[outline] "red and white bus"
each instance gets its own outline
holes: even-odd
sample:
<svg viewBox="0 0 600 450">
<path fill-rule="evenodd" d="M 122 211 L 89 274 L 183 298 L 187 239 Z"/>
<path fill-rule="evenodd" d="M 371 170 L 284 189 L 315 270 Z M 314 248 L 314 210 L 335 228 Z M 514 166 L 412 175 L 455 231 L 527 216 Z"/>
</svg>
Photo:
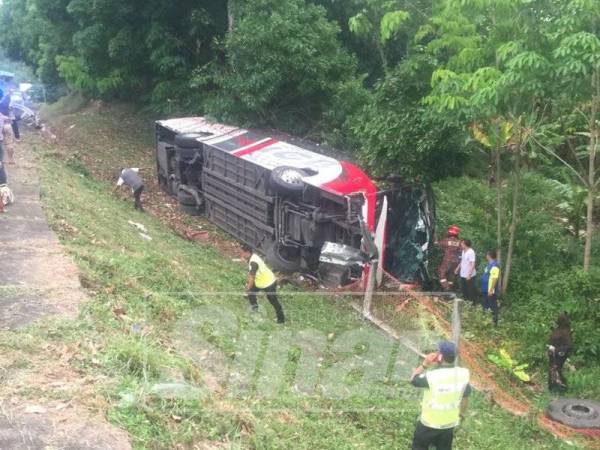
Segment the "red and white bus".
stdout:
<svg viewBox="0 0 600 450">
<path fill-rule="evenodd" d="M 164 190 L 177 197 L 182 210 L 190 214 L 203 216 L 248 246 L 264 255 L 275 270 L 291 272 L 300 270 L 317 273 L 330 284 L 345 284 L 361 276 L 364 264 L 365 237 L 378 242 L 379 257 L 386 269 L 411 282 L 426 279 L 426 257 L 433 239 L 433 214 L 430 196 L 424 188 L 393 183 L 391 188 L 380 190 L 369 176 L 357 165 L 324 154 L 318 145 L 278 133 L 252 130 L 217 123 L 202 117 L 192 117 L 156 121 L 156 157 L 159 183 Z M 403 274 L 394 270 L 399 266 L 406 267 Z M 414 261 L 398 261 L 409 258 Z M 377 227 L 380 218 L 384 221 Z"/>
</svg>

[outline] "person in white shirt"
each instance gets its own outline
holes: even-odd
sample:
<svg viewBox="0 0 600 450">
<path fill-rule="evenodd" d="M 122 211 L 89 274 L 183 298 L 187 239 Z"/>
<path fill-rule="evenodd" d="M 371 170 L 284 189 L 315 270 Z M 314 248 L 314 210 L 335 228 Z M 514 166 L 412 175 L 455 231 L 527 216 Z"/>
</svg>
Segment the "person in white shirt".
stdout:
<svg viewBox="0 0 600 450">
<path fill-rule="evenodd" d="M 461 246 L 462 250 L 460 264 L 455 268 L 455 273 L 460 275 L 460 281 L 462 293 L 465 300 L 469 300 L 476 304 L 477 302 L 477 298 L 475 294 L 474 283 L 476 272 L 475 266 L 476 262 L 476 256 L 469 239 L 465 239 L 461 241 Z"/>
<path fill-rule="evenodd" d="M 125 168 L 121 170 L 120 175 L 116 185 L 115 189 L 124 184 L 130 187 L 132 191 L 134 199 L 134 206 L 136 210 L 144 211 L 141 200 L 141 195 L 144 188 L 143 182 L 141 178 L 138 174 L 139 172 L 139 168 Z"/>
</svg>

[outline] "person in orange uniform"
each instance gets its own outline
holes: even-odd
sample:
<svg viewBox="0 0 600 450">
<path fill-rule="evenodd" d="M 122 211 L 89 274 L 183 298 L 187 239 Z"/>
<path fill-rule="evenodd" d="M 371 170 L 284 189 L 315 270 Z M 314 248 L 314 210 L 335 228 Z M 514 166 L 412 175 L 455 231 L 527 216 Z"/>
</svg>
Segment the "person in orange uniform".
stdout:
<svg viewBox="0 0 600 450">
<path fill-rule="evenodd" d="M 453 282 L 447 278 L 451 276 L 454 269 L 459 264 L 461 253 L 461 249 L 459 236 L 460 232 L 460 228 L 455 225 L 451 225 L 447 231 L 447 237 L 438 242 L 438 244 L 444 253 L 443 258 L 437 270 L 439 279 L 442 289 L 446 291 L 452 288 Z"/>
</svg>

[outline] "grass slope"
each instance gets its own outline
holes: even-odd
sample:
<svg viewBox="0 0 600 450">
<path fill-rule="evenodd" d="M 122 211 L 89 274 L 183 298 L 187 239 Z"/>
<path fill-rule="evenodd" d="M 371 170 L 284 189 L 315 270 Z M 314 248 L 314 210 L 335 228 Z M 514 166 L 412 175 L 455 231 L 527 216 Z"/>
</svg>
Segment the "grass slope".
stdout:
<svg viewBox="0 0 600 450">
<path fill-rule="evenodd" d="M 81 374 L 103 380 L 98 384 L 107 403 L 110 420 L 129 431 L 136 449 L 190 448 L 408 448 L 418 412 L 419 393 L 405 383 L 416 358 L 361 321 L 342 298 L 333 298 L 283 289 L 282 300 L 290 321 L 283 329 L 274 323 L 273 311 L 263 298 L 259 316 L 250 315 L 241 291 L 245 273 L 243 263 L 220 254 L 216 249 L 182 240 L 154 217 L 134 212 L 129 204 L 110 195 L 110 185 L 94 180 L 76 165 L 66 163 L 59 155 L 65 151 L 38 141 L 35 148 L 42 157 L 42 193 L 49 220 L 80 268 L 82 281 L 90 293 L 90 300 L 77 323 L 59 325 L 50 332 L 42 326 L 34 334 L 57 341 L 85 342 L 73 363 Z M 475 394 L 466 421 L 457 434 L 456 447 L 472 449 L 563 449 L 571 446 L 543 432 L 532 422 L 512 416 Z M 129 221 L 143 224 L 152 240 L 145 240 Z M 431 345 L 432 336 L 422 335 L 423 346 Z M 98 123 L 87 117 L 90 126 Z M 109 128 L 105 135 L 115 136 Z"/>
</svg>

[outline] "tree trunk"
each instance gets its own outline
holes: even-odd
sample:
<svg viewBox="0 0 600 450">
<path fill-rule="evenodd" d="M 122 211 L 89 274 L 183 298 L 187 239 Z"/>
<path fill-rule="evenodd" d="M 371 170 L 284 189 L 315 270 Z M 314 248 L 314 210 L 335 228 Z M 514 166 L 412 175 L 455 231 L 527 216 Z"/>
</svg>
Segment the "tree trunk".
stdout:
<svg viewBox="0 0 600 450">
<path fill-rule="evenodd" d="M 600 101 L 600 71 L 595 71 L 592 75 L 593 92 L 589 123 L 590 139 L 588 174 L 587 180 L 588 184 L 587 209 L 586 222 L 586 233 L 584 253 L 584 271 L 589 272 L 591 260 L 591 252 L 594 226 L 593 222 L 594 204 L 596 188 L 596 168 L 595 164 L 598 141 L 598 135 L 597 118 Z"/>
<path fill-rule="evenodd" d="M 500 136 L 499 126 L 498 124 L 495 154 L 495 167 L 496 195 L 497 229 L 497 260 L 499 265 L 501 266 L 502 260 L 502 227 L 501 229 L 502 221 L 502 198 L 501 191 L 502 187 L 501 172 L 500 143 L 499 144 Z"/>
<path fill-rule="evenodd" d="M 520 178 L 521 166 L 521 155 L 522 137 L 519 123 L 519 139 L 515 151 L 514 162 L 512 212 L 511 223 L 509 229 L 509 240 L 507 252 L 506 261 L 501 287 L 501 291 L 504 295 L 508 287 L 511 268 L 517 223 L 518 223 L 518 211 L 521 177 Z"/>
<path fill-rule="evenodd" d="M 584 253 L 584 271 L 589 272 L 590 265 L 591 259 L 591 250 L 593 230 L 593 206 L 595 194 L 595 189 L 591 187 L 588 189 L 587 204 L 586 227 L 586 233 Z"/>
<path fill-rule="evenodd" d="M 388 62 L 383 44 L 381 44 L 379 34 L 377 34 L 375 40 L 375 42 L 377 49 L 382 65 L 383 70 L 386 75 L 389 73 L 389 69 Z"/>
<path fill-rule="evenodd" d="M 228 0 L 227 4 L 228 24 L 228 30 L 230 33 L 233 29 L 235 15 L 234 17 L 235 0 Z"/>
</svg>

